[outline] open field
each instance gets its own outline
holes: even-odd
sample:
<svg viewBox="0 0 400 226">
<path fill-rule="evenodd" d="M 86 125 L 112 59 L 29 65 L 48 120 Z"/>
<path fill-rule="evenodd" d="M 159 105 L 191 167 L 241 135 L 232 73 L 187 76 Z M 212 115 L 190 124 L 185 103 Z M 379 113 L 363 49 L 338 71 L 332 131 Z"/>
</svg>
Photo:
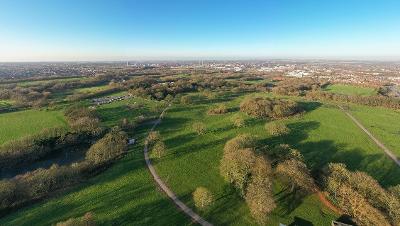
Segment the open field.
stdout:
<svg viewBox="0 0 400 226">
<path fill-rule="evenodd" d="M 153 161 L 158 173 L 167 185 L 177 194 L 180 199 L 206 219 L 216 225 L 256 225 L 255 221 L 250 215 L 247 205 L 231 185 L 224 181 L 219 172 L 219 167 L 225 142 L 239 134 L 247 133 L 255 135 L 264 143 L 270 146 L 286 143 L 297 149 L 302 153 L 309 168 L 315 173 L 329 162 L 343 162 L 352 170 L 366 171 L 386 187 L 400 183 L 400 169 L 339 109 L 334 104 L 313 102 L 296 97 L 278 97 L 299 100 L 306 111 L 303 115 L 281 120 L 291 129 L 290 134 L 280 138 L 274 138 L 268 135 L 264 127 L 267 120 L 250 118 L 237 110 L 245 95 L 227 92 L 218 94 L 216 99 L 210 101 L 196 93 L 195 103 L 186 106 L 175 102 L 158 128 L 168 148 L 167 156 Z M 192 225 L 190 219 L 178 210 L 166 196 L 159 191 L 146 168 L 143 157 L 143 140 L 151 124 L 146 122 L 129 135 L 140 142 L 130 149 L 129 153 L 104 172 L 84 183 L 48 199 L 10 214 L 0 220 L 0 225 L 50 225 L 67 218 L 81 216 L 90 211 L 94 213 L 100 225 Z M 269 225 L 297 223 L 301 225 L 329 225 L 331 221 L 339 217 L 320 202 L 316 194 L 303 197 L 295 197 L 277 179 L 274 183 L 274 196 L 278 206 L 269 217 Z M 0 143 L 34 133 L 44 128 L 66 125 L 60 105 L 60 111 L 31 110 L 0 114 Z M 375 135 L 396 153 L 400 152 L 398 144 L 399 112 L 382 108 L 376 108 L 352 105 L 350 110 Z M 129 99 L 99 106 L 95 108 L 103 125 L 109 128 L 118 125 L 124 117 L 133 121 L 138 115 L 157 116 L 157 101 L 135 97 Z M 191 194 L 198 186 L 204 186 L 211 191 L 216 199 L 212 206 L 203 210 L 196 210 Z M 225 103 L 229 109 L 229 113 L 222 115 L 207 115 L 207 109 L 219 103 Z M 207 126 L 207 133 L 199 136 L 193 132 L 192 126 L 194 122 L 204 122 Z M 231 117 L 238 114 L 245 118 L 247 126 L 241 128 L 234 128 Z M 96 86 L 72 91 L 75 92 L 95 92 L 108 86 Z M 257 93 L 250 95 L 275 97 L 270 93 Z M 126 94 L 126 91 L 109 94 L 113 96 Z M 88 99 L 80 102 L 87 106 L 91 105 Z M 336 88 L 336 92 L 340 92 L 341 88 Z M 351 91 L 357 94 L 362 91 Z"/>
<path fill-rule="evenodd" d="M 308 112 L 303 116 L 285 120 L 292 131 L 288 136 L 279 139 L 269 137 L 264 130 L 264 120 L 248 119 L 248 127 L 241 129 L 233 128 L 230 118 L 235 113 L 219 116 L 206 116 L 206 112 L 210 105 L 206 104 L 195 106 L 177 106 L 168 111 L 166 118 L 160 126 L 160 130 L 165 139 L 169 152 L 166 157 L 161 160 L 153 160 L 156 168 L 161 176 L 178 196 L 193 208 L 194 204 L 190 194 L 199 186 L 205 186 L 217 196 L 217 200 L 214 206 L 204 212 L 205 218 L 217 224 L 228 224 L 234 222 L 239 225 L 254 224 L 243 201 L 238 196 L 219 175 L 219 162 L 225 142 L 239 133 L 247 133 L 254 134 L 263 139 L 269 145 L 281 143 L 288 143 L 300 150 L 310 168 L 317 171 L 330 162 L 344 162 L 351 170 L 359 170 L 368 172 L 385 186 L 399 184 L 400 171 L 392 161 L 385 156 L 383 152 L 336 107 L 331 105 L 321 105 L 317 103 L 303 103 Z M 288 206 L 289 200 L 281 200 L 277 209 L 271 217 L 271 223 L 283 222 L 288 223 L 292 222 L 298 217 L 321 224 L 327 224 L 335 215 L 321 207 L 315 196 L 309 196 L 298 206 Z M 209 130 L 206 135 L 198 136 L 193 133 L 191 126 L 196 121 L 205 122 Z M 238 106 L 239 101 L 235 100 L 227 104 L 233 108 Z M 220 211 L 225 207 L 228 202 L 229 210 Z M 278 185 L 275 191 L 277 195 L 281 190 Z M 323 209 L 323 213 L 319 212 L 319 208 Z M 319 206 L 314 210 L 312 206 Z"/>
<path fill-rule="evenodd" d="M 71 217 L 78 217 L 83 215 L 87 212 L 92 211 L 100 225 L 191 225 L 190 220 L 180 212 L 176 208 L 167 197 L 158 191 L 145 165 L 143 157 L 143 138 L 149 129 L 150 125 L 139 129 L 136 133 L 140 143 L 129 151 L 133 151 L 117 162 L 109 169 L 79 186 L 69 190 L 65 193 L 23 209 L 0 219 L 0 225 L 8 226 L 21 225 L 52 225 L 61 220 L 65 220 Z"/>
<path fill-rule="evenodd" d="M 375 136 L 381 141 L 393 152 L 400 158 L 400 112 L 390 109 L 363 106 L 351 105 L 350 108 L 351 113 Z"/>
<path fill-rule="evenodd" d="M 20 138 L 24 136 L 31 135 L 41 131 L 42 129 L 46 128 L 62 126 L 67 126 L 62 112 L 58 111 L 32 110 L 26 110 L 22 111 L 8 113 L 4 113 L 0 114 L 0 144 L 11 140 Z"/>
<path fill-rule="evenodd" d="M 205 104 L 196 106 L 176 106 L 169 110 L 163 122 L 159 128 L 168 148 L 168 153 L 166 157 L 160 160 L 153 160 L 158 173 L 170 187 L 185 203 L 194 209 L 194 205 L 191 194 L 197 186 L 203 186 L 209 189 L 215 195 L 216 201 L 210 208 L 200 213 L 208 220 L 217 225 L 231 224 L 238 225 L 252 225 L 257 224 L 250 215 L 247 206 L 230 185 L 223 180 L 219 173 L 219 165 L 224 145 L 227 140 L 241 133 L 248 133 L 257 135 L 261 138 L 266 136 L 264 130 L 264 121 L 247 118 L 249 126 L 239 129 L 234 128 L 230 119 L 235 113 L 217 116 L 206 116 L 206 111 L 210 105 Z M 292 197 L 285 192 L 283 187 L 275 183 L 275 196 L 279 205 L 270 218 L 271 225 L 275 225 L 281 222 L 290 223 L 295 221 L 299 224 L 300 219 L 311 221 L 320 225 L 329 224 L 330 220 L 335 219 L 336 215 L 324 207 L 314 195 L 306 197 L 299 202 L 293 202 Z M 193 133 L 191 126 L 195 121 L 201 121 L 207 124 L 208 132 L 204 135 L 198 136 Z M 235 100 L 229 104 L 232 108 L 237 106 L 239 101 Z"/>
<path fill-rule="evenodd" d="M 375 89 L 367 87 L 363 87 L 351 85 L 343 84 L 332 84 L 325 88 L 326 91 L 339 94 L 350 95 L 373 96 L 372 95 L 377 95 L 377 91 Z"/>
<path fill-rule="evenodd" d="M 61 220 L 84 215 L 87 212 L 92 211 L 101 225 L 111 225 L 115 224 L 120 225 L 166 225 L 170 224 L 175 225 L 191 225 L 190 220 L 180 212 L 176 208 L 165 195 L 159 192 L 148 171 L 145 164 L 143 154 L 143 139 L 151 127 L 151 123 L 145 123 L 129 135 L 138 139 L 138 143 L 131 147 L 128 154 L 118 161 L 109 169 L 85 183 L 69 190 L 65 193 L 23 209 L 7 216 L 0 220 L 0 225 L 51 225 Z M 99 116 L 105 121 L 105 125 L 112 126 L 118 124 L 121 119 L 125 117 L 131 119 L 143 114 L 154 114 L 148 111 L 157 102 L 136 98 L 131 99 L 102 106 L 97 109 Z M 126 105 L 129 102 L 141 102 L 143 106 L 134 110 L 128 111 Z"/>
</svg>

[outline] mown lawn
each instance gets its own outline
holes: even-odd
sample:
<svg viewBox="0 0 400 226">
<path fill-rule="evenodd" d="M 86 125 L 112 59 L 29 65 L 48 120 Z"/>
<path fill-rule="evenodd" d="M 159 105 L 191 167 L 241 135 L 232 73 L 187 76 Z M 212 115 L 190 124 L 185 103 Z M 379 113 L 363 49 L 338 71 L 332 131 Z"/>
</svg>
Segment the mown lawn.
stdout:
<svg viewBox="0 0 400 226">
<path fill-rule="evenodd" d="M 374 136 L 382 142 L 392 151 L 397 154 L 398 157 L 400 157 L 400 111 L 385 108 L 351 105 L 350 111 Z"/>
<path fill-rule="evenodd" d="M 356 85 L 338 84 L 332 84 L 325 88 L 326 91 L 334 93 L 349 95 L 354 95 L 369 96 L 376 95 L 377 93 L 377 91 L 375 89 L 367 87 L 355 86 Z"/>
<path fill-rule="evenodd" d="M 179 104 L 170 109 L 159 129 L 165 140 L 168 150 L 168 155 L 159 160 L 155 159 L 156 168 L 160 175 L 186 204 L 194 208 L 191 195 L 197 186 L 205 186 L 214 193 L 216 200 L 213 206 L 201 213 L 212 222 L 216 224 L 251 225 L 255 223 L 251 217 L 244 202 L 238 195 L 219 175 L 219 165 L 225 142 L 240 133 L 248 133 L 256 135 L 267 144 L 271 146 L 281 143 L 287 143 L 300 150 L 303 155 L 308 166 L 315 172 L 322 169 L 328 162 L 341 162 L 346 164 L 350 169 L 366 171 L 374 177 L 385 186 L 394 185 L 400 182 L 400 170 L 380 150 L 350 119 L 334 105 L 306 102 L 301 103 L 307 112 L 302 116 L 284 120 L 292 130 L 289 135 L 281 138 L 273 138 L 268 136 L 264 128 L 265 120 L 247 118 L 248 126 L 240 129 L 234 128 L 230 118 L 235 114 L 240 114 L 237 110 L 241 97 L 226 103 L 234 111 L 225 115 L 211 116 L 205 114 L 210 105 L 203 101 L 204 104 L 184 106 Z M 270 225 L 276 225 L 280 222 L 288 224 L 295 222 L 311 222 L 315 225 L 327 225 L 337 216 L 322 206 L 314 195 L 298 200 L 284 192 L 278 187 L 275 191 L 279 206 L 273 213 L 270 220 Z M 191 126 L 196 121 L 205 122 L 209 131 L 204 135 L 199 136 L 194 133 Z"/>
<path fill-rule="evenodd" d="M 62 112 L 60 111 L 33 110 L 32 110 L 26 110 L 22 111 L 7 113 L 0 113 L 0 144 L 11 140 L 20 138 L 25 136 L 34 134 L 39 132 L 43 129 L 53 127 L 64 126 L 66 127 L 67 125 Z"/>
</svg>

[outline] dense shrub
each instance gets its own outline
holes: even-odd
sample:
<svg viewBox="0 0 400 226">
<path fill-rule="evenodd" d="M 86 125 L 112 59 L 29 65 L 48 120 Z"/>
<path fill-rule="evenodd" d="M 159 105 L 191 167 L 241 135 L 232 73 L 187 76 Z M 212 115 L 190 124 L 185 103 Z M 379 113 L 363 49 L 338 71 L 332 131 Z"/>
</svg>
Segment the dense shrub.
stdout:
<svg viewBox="0 0 400 226">
<path fill-rule="evenodd" d="M 300 108 L 297 103 L 289 100 L 282 100 L 265 98 L 257 97 L 252 97 L 250 98 L 246 98 L 240 105 L 240 110 L 246 113 L 251 116 L 259 118 L 278 118 L 287 117 L 295 114 L 300 112 Z"/>
</svg>

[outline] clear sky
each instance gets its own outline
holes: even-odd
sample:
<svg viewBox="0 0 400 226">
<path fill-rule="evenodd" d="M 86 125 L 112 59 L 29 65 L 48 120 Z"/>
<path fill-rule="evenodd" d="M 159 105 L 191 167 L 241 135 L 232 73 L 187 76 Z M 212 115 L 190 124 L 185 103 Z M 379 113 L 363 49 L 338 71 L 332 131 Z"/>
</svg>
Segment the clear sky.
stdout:
<svg viewBox="0 0 400 226">
<path fill-rule="evenodd" d="M 284 58 L 317 58 L 400 59 L 400 0 L 395 0 L 295 0 L 291 1 L 285 0 L 241 0 L 180 0 L 144 0 L 140 1 L 116 0 L 0 0 L 0 61 L 127 60 L 162 59 L 225 59 Z"/>
</svg>

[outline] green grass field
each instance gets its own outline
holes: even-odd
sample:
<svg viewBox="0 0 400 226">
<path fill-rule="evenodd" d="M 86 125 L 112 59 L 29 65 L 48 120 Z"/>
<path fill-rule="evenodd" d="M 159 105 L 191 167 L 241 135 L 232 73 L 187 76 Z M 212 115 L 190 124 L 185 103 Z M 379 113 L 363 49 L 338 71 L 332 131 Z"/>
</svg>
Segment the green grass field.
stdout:
<svg viewBox="0 0 400 226">
<path fill-rule="evenodd" d="M 73 217 L 79 217 L 90 211 L 94 213 L 95 219 L 101 225 L 191 225 L 190 220 L 180 212 L 177 209 L 168 198 L 157 189 L 148 171 L 143 158 L 143 139 L 150 126 L 140 128 L 137 132 L 135 137 L 140 139 L 140 144 L 134 146 L 130 151 L 133 151 L 104 172 L 97 176 L 80 185 L 46 201 L 40 202 L 34 205 L 20 210 L 0 219 L 0 225 L 6 226 L 53 225 L 57 222 Z"/>
<path fill-rule="evenodd" d="M 206 104 L 194 106 L 176 106 L 169 110 L 163 122 L 159 128 L 168 148 L 168 155 L 160 160 L 154 160 L 157 171 L 170 187 L 185 203 L 194 208 L 193 201 L 191 195 L 197 186 L 207 187 L 214 195 L 216 200 L 212 207 L 199 212 L 216 225 L 255 225 L 256 223 L 250 215 L 247 206 L 230 185 L 223 180 L 219 173 L 219 165 L 225 142 L 240 133 L 248 133 L 256 135 L 261 139 L 268 137 L 264 131 L 264 120 L 259 120 L 247 118 L 249 126 L 239 129 L 233 128 L 230 118 L 234 113 L 230 113 L 226 115 L 207 116 L 206 111 L 210 106 Z M 326 225 L 337 216 L 320 204 L 316 196 L 312 195 L 296 201 L 279 186 L 275 186 L 275 196 L 279 205 L 270 218 L 270 225 L 276 225 L 280 222 L 288 224 L 295 222 L 310 221 L 317 225 Z M 191 126 L 196 121 L 203 121 L 209 129 L 205 135 L 199 136 L 193 133 Z M 239 101 L 235 100 L 227 104 L 232 108 L 237 106 Z"/>
<path fill-rule="evenodd" d="M 351 105 L 350 110 L 353 115 L 378 139 L 382 142 L 392 151 L 397 154 L 398 157 L 400 157 L 400 111 L 396 111 L 391 109 L 384 108 L 363 106 Z"/>
<path fill-rule="evenodd" d="M 280 138 L 269 137 L 264 128 L 265 120 L 249 118 L 238 111 L 239 102 L 245 97 L 236 95 L 218 95 L 218 99 L 211 103 L 201 98 L 195 104 L 187 106 L 174 104 L 158 128 L 161 133 L 168 148 L 167 155 L 159 160 L 154 158 L 154 164 L 160 176 L 185 203 L 194 208 L 192 193 L 197 186 L 204 186 L 211 190 L 216 199 L 213 205 L 203 211 L 197 210 L 200 214 L 215 225 L 256 225 L 243 200 L 232 187 L 223 180 L 219 173 L 219 164 L 225 142 L 238 134 L 245 133 L 253 134 L 270 146 L 281 143 L 287 143 L 298 149 L 304 155 L 307 165 L 313 170 L 317 170 L 329 162 L 342 162 L 347 164 L 351 170 L 365 170 L 385 186 L 400 184 L 400 171 L 364 133 L 334 105 L 303 101 L 302 105 L 307 110 L 304 115 L 283 120 L 291 129 L 291 133 L 287 136 Z M 143 139 L 151 125 L 145 123 L 129 136 L 138 138 L 139 143 L 132 147 L 130 153 L 101 174 L 78 186 L 56 196 L 10 214 L 0 220 L 0 225 L 51 225 L 59 221 L 81 216 L 91 210 L 101 225 L 192 225 L 190 219 L 177 210 L 170 200 L 156 187 L 145 165 L 143 157 Z M 297 223 L 301 225 L 329 225 L 331 220 L 339 217 L 321 204 L 315 194 L 298 199 L 289 194 L 279 181 L 274 181 L 274 191 L 278 206 L 270 216 L 269 225 Z M 157 102 L 139 98 L 131 99 L 104 105 L 96 109 L 105 126 L 111 127 L 118 124 L 122 118 L 133 119 L 139 115 L 156 115 L 150 110 Z M 354 106 L 352 110 L 354 115 L 376 134 L 379 128 L 383 131 L 380 136 L 387 136 L 386 132 L 393 135 L 386 140 L 381 139 L 385 144 L 397 146 L 396 135 L 398 112 L 385 109 Z M 32 122 L 40 118 L 52 118 L 41 114 L 63 115 L 59 112 L 52 112 L 30 110 L 0 115 L 0 127 L 4 122 L 12 131 L 11 118 L 20 120 L 18 124 L 31 126 Z M 227 114 L 210 116 L 206 114 L 207 110 L 218 102 L 225 102 L 231 111 Z M 197 121 L 206 123 L 208 130 L 206 134 L 199 136 L 192 132 L 192 124 Z M 247 126 L 239 129 L 232 126 L 231 117 L 237 113 L 246 118 Z M 31 118 L 24 121 L 19 115 L 9 116 L 17 113 L 30 116 L 38 114 L 37 119 Z M 140 108 L 128 110 L 127 105 L 136 102 L 144 105 Z M 373 117 L 375 124 L 368 125 Z M 368 111 L 375 112 L 371 117 Z M 256 94 L 265 96 L 270 94 Z"/>
<path fill-rule="evenodd" d="M 100 225 L 191 225 L 191 221 L 177 209 L 167 197 L 158 190 L 145 164 L 143 154 L 143 140 L 152 125 L 147 123 L 130 133 L 130 137 L 138 138 L 138 143 L 129 149 L 130 153 L 116 163 L 104 172 L 88 181 L 57 196 L 20 210 L 0 219 L 0 225 L 51 225 L 71 217 L 79 217 L 90 211 L 93 212 Z M 104 122 L 106 126 L 114 126 L 124 117 L 131 119 L 143 114 L 149 115 L 154 114 L 148 111 L 157 102 L 136 98 L 131 99 L 102 106 L 96 110 Z M 143 104 L 143 107 L 128 111 L 125 105 L 129 103 L 139 102 Z"/>
<path fill-rule="evenodd" d="M 62 126 L 67 126 L 62 112 L 58 111 L 32 110 L 26 110 L 22 111 L 8 113 L 4 113 L 0 114 L 0 144 L 11 140 L 20 138 L 25 136 L 34 134 L 39 132 L 43 129 L 46 128 Z"/>
<path fill-rule="evenodd" d="M 377 95 L 377 91 L 375 89 L 367 87 L 355 86 L 356 85 L 338 84 L 332 84 L 325 88 L 325 92 L 326 91 L 339 94 L 350 95 L 373 96 L 372 95 Z"/>
</svg>

